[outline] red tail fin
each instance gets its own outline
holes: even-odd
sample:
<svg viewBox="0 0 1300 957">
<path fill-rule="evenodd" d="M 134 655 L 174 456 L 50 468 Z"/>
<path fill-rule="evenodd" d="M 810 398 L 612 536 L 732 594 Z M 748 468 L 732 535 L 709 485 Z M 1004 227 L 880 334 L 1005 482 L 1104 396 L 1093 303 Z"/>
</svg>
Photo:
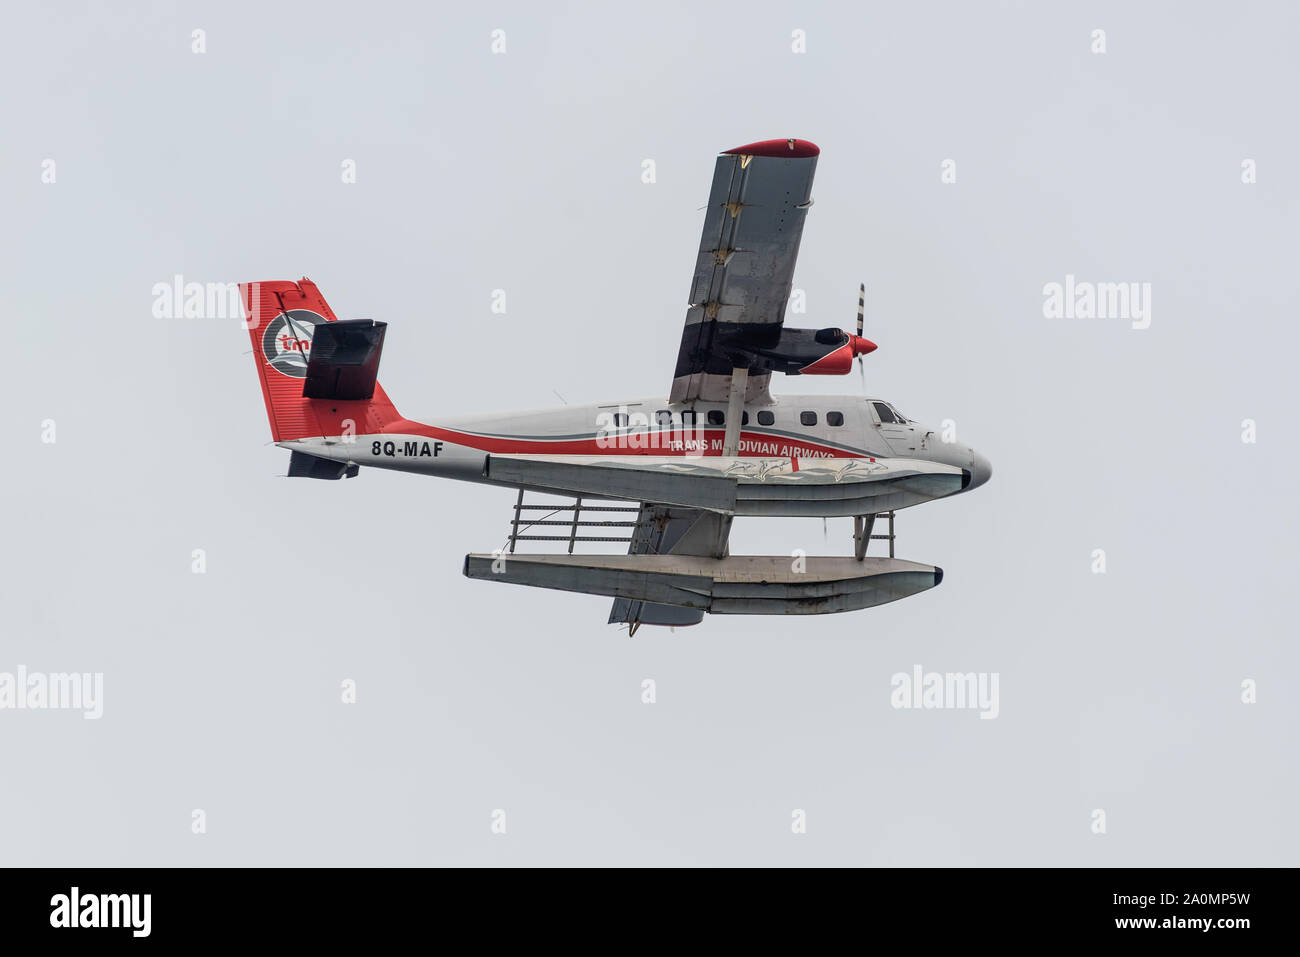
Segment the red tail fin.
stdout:
<svg viewBox="0 0 1300 957">
<path fill-rule="evenodd" d="M 376 384 L 373 397 L 367 400 L 310 399 L 302 397 L 314 328 L 317 323 L 337 321 L 315 284 L 305 278 L 297 283 L 282 281 L 240 283 L 240 287 L 273 439 L 277 442 L 301 438 L 347 434 L 372 434 L 381 432 L 385 424 L 401 418 L 382 388 Z"/>
</svg>

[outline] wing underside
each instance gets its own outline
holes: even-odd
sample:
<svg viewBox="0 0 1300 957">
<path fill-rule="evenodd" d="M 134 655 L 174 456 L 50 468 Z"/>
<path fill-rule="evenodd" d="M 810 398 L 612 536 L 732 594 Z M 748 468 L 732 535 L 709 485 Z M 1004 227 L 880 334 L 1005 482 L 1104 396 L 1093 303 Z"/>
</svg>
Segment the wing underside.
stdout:
<svg viewBox="0 0 1300 957">
<path fill-rule="evenodd" d="M 726 557 L 731 517 L 698 509 L 666 506 L 643 502 L 628 550 L 628 555 L 662 555 L 669 554 L 716 557 Z M 607 622 L 618 623 L 682 626 L 699 624 L 706 613 L 699 609 L 616 597 Z"/>
<path fill-rule="evenodd" d="M 754 350 L 775 345 L 780 337 L 818 156 L 818 148 L 807 141 L 793 139 L 755 143 L 720 155 L 717 159 L 671 394 L 674 403 L 700 399 L 726 401 L 732 372 L 738 363 L 750 368 L 746 401 L 766 396 L 770 370 L 751 362 Z"/>
</svg>

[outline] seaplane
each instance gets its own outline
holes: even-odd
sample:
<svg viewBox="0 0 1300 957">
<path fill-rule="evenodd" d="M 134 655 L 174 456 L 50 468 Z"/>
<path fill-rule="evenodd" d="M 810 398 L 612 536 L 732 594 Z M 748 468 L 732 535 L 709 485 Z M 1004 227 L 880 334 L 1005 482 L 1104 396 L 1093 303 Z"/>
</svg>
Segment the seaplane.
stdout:
<svg viewBox="0 0 1300 957">
<path fill-rule="evenodd" d="M 863 609 L 917 594 L 941 584 L 942 568 L 894 557 L 894 515 L 899 510 L 975 489 L 989 481 L 993 467 L 983 455 L 908 417 L 888 400 L 859 396 L 773 395 L 772 376 L 845 375 L 878 347 L 864 336 L 865 287 L 860 285 L 856 331 L 787 328 L 784 321 L 820 150 L 812 142 L 794 138 L 755 142 L 717 155 L 674 374 L 668 394 L 518 412 L 411 418 L 399 413 L 377 379 L 388 324 L 372 319 L 338 319 L 311 280 L 240 283 L 241 296 L 274 443 L 290 452 L 287 476 L 331 480 L 357 477 L 361 468 L 379 468 L 499 486 L 516 492 L 510 531 L 501 549 L 465 555 L 462 573 L 472 579 L 612 597 L 610 624 L 674 626 L 698 625 L 706 614 L 829 614 Z M 729 537 L 736 517 L 852 517 L 852 555 L 731 555 Z M 518 542 L 556 542 L 556 554 L 517 552 Z M 887 539 L 889 556 L 868 556 L 870 543 Z M 615 555 L 597 543 L 627 543 Z M 888 533 L 877 532 L 878 519 L 888 519 Z"/>
</svg>

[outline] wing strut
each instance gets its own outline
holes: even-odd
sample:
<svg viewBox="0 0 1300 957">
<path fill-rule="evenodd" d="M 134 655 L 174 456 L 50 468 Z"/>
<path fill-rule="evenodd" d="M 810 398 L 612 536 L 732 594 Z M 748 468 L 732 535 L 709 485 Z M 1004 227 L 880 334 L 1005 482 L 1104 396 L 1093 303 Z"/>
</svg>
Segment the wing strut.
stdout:
<svg viewBox="0 0 1300 957">
<path fill-rule="evenodd" d="M 875 519 L 875 514 L 870 514 L 863 516 L 854 516 L 854 558 L 860 562 L 864 561 L 867 549 L 872 536 Z"/>
<path fill-rule="evenodd" d="M 748 374 L 748 366 L 735 366 L 732 371 L 725 430 L 724 446 L 722 452 L 723 456 L 737 456 L 739 452 L 739 444 Z"/>
<path fill-rule="evenodd" d="M 874 540 L 886 540 L 889 544 L 889 557 L 894 558 L 895 539 L 894 526 L 895 510 L 890 510 L 881 513 L 871 513 L 860 516 L 854 516 L 854 530 L 853 534 L 854 548 L 854 557 L 859 562 L 864 561 L 870 542 Z M 874 525 L 877 514 L 888 520 L 888 532 L 884 534 L 873 534 Z"/>
</svg>

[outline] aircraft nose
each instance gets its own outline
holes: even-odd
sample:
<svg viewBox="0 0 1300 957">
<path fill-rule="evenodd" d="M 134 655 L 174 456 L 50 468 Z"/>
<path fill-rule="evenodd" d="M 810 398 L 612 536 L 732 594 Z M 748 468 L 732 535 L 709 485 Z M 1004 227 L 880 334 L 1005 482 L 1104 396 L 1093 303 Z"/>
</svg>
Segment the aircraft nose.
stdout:
<svg viewBox="0 0 1300 957">
<path fill-rule="evenodd" d="M 972 451 L 972 463 L 970 469 L 971 478 L 966 490 L 973 489 L 986 483 L 992 476 L 992 466 L 988 459 L 980 453 Z"/>
</svg>

